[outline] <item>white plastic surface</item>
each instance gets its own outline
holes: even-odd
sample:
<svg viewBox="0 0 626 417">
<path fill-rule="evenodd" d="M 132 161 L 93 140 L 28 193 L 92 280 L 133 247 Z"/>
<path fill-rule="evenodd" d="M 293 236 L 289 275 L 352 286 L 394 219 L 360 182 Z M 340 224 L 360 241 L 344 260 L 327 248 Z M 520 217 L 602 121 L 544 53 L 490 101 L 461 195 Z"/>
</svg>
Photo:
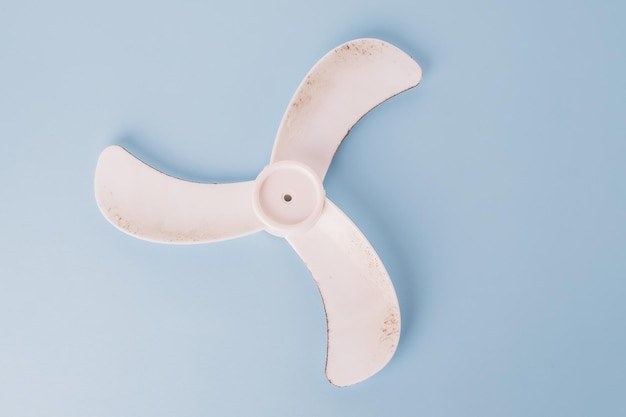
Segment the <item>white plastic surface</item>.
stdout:
<svg viewBox="0 0 626 417">
<path fill-rule="evenodd" d="M 98 161 L 95 177 L 95 190 L 97 203 L 104 217 L 121 230 L 136 237 L 151 241 L 165 243 L 199 243 L 223 240 L 245 235 L 261 230 L 263 226 L 253 211 L 251 204 L 254 181 L 228 184 L 204 184 L 181 180 L 167 175 L 143 163 L 120 146 L 115 145 L 107 148 L 102 152 Z"/>
<path fill-rule="evenodd" d="M 257 178 L 253 198 L 253 206 L 258 216 L 265 225 L 268 232 L 280 236 L 285 236 L 290 233 L 295 233 L 308 230 L 318 219 L 324 206 L 325 194 L 321 181 L 314 171 L 305 165 L 294 161 L 281 161 L 264 168 Z"/>
<path fill-rule="evenodd" d="M 313 276 L 323 300 L 328 327 L 326 375 L 330 382 L 338 386 L 345 386 L 357 383 L 375 374 L 387 364 L 396 350 L 400 335 L 400 313 L 398 301 L 391 281 L 379 257 L 362 233 L 342 211 L 327 199 L 322 215 L 313 228 L 306 232 L 288 236 L 287 239 L 305 263 Z"/>
<path fill-rule="evenodd" d="M 350 385 L 366 379 L 384 367 L 394 354 L 400 337 L 400 310 L 392 283 L 380 259 L 365 237 L 343 212 L 325 197 L 322 181 L 338 147 L 353 125 L 372 108 L 391 97 L 418 84 L 421 78 L 421 69 L 408 55 L 388 43 L 373 39 L 361 39 L 344 44 L 322 58 L 303 81 L 287 110 L 278 132 L 270 163 L 254 181 L 228 184 L 200 184 L 173 178 L 146 165 L 118 146 L 110 146 L 102 152 L 96 169 L 95 188 L 97 203 L 104 216 L 122 231 L 143 239 L 167 243 L 198 243 L 229 239 L 262 230 L 287 238 L 313 276 L 324 302 L 328 326 L 326 374 L 330 382 L 338 386 Z"/>
<path fill-rule="evenodd" d="M 323 57 L 311 70 L 301 83 L 286 110 L 277 134 L 270 162 L 285 160 L 297 160 L 311 167 L 323 179 L 338 148 L 353 126 L 370 110 L 386 100 L 410 88 L 414 87 L 421 81 L 422 71 L 419 65 L 408 55 L 393 45 L 377 39 L 358 39 L 343 44 Z"/>
</svg>

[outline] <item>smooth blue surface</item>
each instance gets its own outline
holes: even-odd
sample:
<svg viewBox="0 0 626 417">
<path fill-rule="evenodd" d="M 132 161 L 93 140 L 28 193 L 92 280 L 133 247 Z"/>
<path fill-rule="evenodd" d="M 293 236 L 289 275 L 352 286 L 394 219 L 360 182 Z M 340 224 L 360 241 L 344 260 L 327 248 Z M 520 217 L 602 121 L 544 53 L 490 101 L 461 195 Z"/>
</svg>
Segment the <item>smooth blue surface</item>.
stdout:
<svg viewBox="0 0 626 417">
<path fill-rule="evenodd" d="M 626 416 L 626 3 L 618 1 L 324 1 L 69 2 L 0 1 L 0 215 L 0 415 L 16 417 L 161 416 Z M 254 178 L 268 161 L 276 129 L 291 95 L 309 68 L 332 47 L 356 37 L 379 37 L 397 45 L 414 57 L 425 69 L 422 85 L 378 107 L 360 122 L 337 154 L 326 181 L 327 193 L 363 229 L 387 266 L 398 292 L 403 316 L 402 340 L 395 358 L 378 376 L 351 388 L 336 389 L 323 376 L 326 331 L 321 299 L 304 266 L 284 241 L 263 233 L 232 241 L 203 246 L 162 246 L 133 239 L 112 228 L 99 213 L 93 197 L 93 173 L 100 150 L 119 142 L 159 169 L 195 181 L 236 181 Z"/>
</svg>

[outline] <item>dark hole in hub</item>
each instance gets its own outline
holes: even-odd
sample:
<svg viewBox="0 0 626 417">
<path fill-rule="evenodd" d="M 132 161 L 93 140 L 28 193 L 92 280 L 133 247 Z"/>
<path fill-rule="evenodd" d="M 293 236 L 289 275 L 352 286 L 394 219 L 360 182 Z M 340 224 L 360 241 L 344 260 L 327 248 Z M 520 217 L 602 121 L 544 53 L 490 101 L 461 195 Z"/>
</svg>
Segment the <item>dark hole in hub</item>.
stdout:
<svg viewBox="0 0 626 417">
<path fill-rule="evenodd" d="M 292 201 L 293 198 L 291 194 L 284 194 L 283 197 L 284 202 L 288 203 Z"/>
</svg>

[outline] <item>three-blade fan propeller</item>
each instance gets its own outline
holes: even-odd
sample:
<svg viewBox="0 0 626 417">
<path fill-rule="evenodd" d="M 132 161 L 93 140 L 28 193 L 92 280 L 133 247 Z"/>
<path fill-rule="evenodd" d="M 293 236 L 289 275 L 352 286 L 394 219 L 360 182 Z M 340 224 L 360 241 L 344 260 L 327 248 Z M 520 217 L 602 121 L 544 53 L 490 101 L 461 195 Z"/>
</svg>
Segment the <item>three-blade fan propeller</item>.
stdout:
<svg viewBox="0 0 626 417">
<path fill-rule="evenodd" d="M 141 162 L 119 146 L 110 146 L 101 153 L 96 170 L 95 191 L 98 205 L 103 215 L 120 230 L 139 238 L 161 243 L 202 243 L 234 238 L 263 230 L 287 239 L 311 272 L 323 299 L 328 329 L 326 375 L 331 383 L 338 386 L 351 385 L 372 376 L 386 365 L 396 350 L 400 333 L 400 311 L 392 283 L 380 259 L 365 237 L 346 215 L 326 197 L 322 183 L 335 152 L 354 124 L 370 110 L 387 99 L 417 85 L 421 79 L 421 67 L 406 54 L 392 45 L 376 39 L 358 39 L 340 46 L 323 57 L 303 80 L 287 109 L 277 134 L 270 162 L 254 181 L 224 184 L 204 184 L 185 181 L 166 175 Z"/>
</svg>

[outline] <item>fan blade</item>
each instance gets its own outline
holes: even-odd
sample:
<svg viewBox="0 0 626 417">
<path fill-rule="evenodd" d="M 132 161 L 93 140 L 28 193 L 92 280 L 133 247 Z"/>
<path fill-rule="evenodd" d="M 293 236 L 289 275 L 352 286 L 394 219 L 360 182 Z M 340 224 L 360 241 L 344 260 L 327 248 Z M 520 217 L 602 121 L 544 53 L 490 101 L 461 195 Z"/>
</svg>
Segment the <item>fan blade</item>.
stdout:
<svg viewBox="0 0 626 417">
<path fill-rule="evenodd" d="M 357 383 L 375 374 L 387 364 L 395 352 L 400 337 L 400 313 L 397 298 L 391 281 L 381 261 L 372 247 L 360 231 L 343 212 L 327 198 L 322 214 L 313 228 L 304 233 L 286 236 L 288 240 L 309 269 L 319 289 L 325 308 L 328 334 L 327 347 L 326 376 L 331 383 L 338 386 L 345 386 Z"/>
<path fill-rule="evenodd" d="M 253 181 L 227 184 L 205 184 L 186 181 L 169 176 L 143 163 L 120 146 L 110 146 L 101 153 L 96 169 L 95 180 L 95 190 L 97 203 L 102 213 L 112 224 L 128 234 L 150 241 L 166 243 L 198 243 L 224 240 L 252 233 L 264 229 L 252 210 L 252 199 Z"/>
<path fill-rule="evenodd" d="M 423 73 L 420 67 L 411 57 L 391 44 L 375 39 L 358 39 L 344 44 L 327 54 L 315 65 L 302 82 L 291 101 L 284 115 L 275 140 L 271 162 L 283 160 L 297 160 L 311 167 L 323 180 L 334 155 L 343 140 L 348 134 L 353 126 L 370 110 L 386 100 L 418 84 Z"/>
</svg>

